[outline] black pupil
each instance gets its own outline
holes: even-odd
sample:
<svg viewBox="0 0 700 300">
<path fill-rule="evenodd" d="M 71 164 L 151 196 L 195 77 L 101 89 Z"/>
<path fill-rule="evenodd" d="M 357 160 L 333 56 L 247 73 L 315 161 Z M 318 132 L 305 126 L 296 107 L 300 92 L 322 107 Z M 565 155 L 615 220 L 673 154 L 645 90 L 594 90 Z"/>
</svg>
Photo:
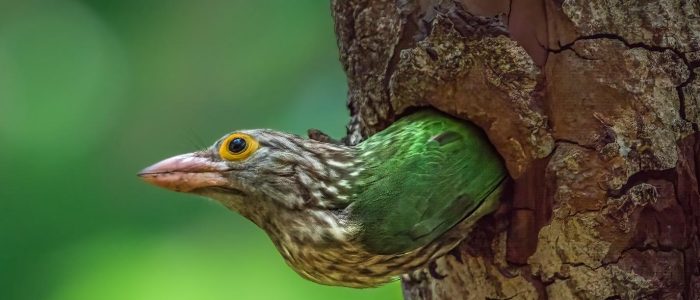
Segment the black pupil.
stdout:
<svg viewBox="0 0 700 300">
<path fill-rule="evenodd" d="M 247 145 L 244 139 L 242 138 L 235 138 L 229 143 L 228 147 L 229 151 L 233 153 L 238 153 L 242 152 L 246 149 Z"/>
</svg>

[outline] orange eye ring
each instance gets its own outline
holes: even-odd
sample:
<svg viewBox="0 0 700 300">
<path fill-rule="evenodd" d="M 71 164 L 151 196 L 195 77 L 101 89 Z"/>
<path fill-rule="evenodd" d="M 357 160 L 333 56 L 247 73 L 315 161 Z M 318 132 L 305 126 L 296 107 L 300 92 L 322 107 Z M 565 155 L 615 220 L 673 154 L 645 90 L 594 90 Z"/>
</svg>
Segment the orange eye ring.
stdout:
<svg viewBox="0 0 700 300">
<path fill-rule="evenodd" d="M 259 146 L 259 143 L 251 136 L 246 134 L 240 133 L 234 133 L 227 137 L 221 144 L 219 149 L 219 153 L 222 158 L 226 160 L 233 161 L 245 159 L 255 152 Z"/>
</svg>

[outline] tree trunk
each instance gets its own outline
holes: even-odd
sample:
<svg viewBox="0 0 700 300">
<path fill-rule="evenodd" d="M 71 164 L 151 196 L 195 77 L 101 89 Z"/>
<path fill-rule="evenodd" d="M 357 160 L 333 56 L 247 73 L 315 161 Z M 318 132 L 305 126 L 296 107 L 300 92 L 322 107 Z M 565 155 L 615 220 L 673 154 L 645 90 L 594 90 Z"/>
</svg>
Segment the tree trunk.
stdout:
<svg viewBox="0 0 700 300">
<path fill-rule="evenodd" d="M 700 299 L 699 244 L 700 201 L 697 178 L 700 171 L 700 137 L 697 133 L 700 115 L 700 0 L 563 0 L 461 0 L 334 0 L 332 6 L 341 59 L 349 82 L 348 105 L 353 116 L 347 130 L 350 144 L 381 130 L 402 115 L 418 107 L 431 106 L 481 126 L 504 159 L 515 184 L 497 213 L 481 221 L 468 239 L 448 255 L 403 278 L 404 295 L 410 299 Z"/>
</svg>

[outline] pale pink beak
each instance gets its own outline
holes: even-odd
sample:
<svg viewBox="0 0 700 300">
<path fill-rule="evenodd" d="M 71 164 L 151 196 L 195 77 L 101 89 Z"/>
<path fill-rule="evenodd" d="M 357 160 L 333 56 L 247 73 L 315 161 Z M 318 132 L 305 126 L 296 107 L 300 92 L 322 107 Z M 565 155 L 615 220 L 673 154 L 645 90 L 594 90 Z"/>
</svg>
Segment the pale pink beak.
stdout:
<svg viewBox="0 0 700 300">
<path fill-rule="evenodd" d="M 196 156 L 192 154 L 185 154 L 169 158 L 155 164 L 141 171 L 138 175 L 145 181 L 154 185 L 179 192 L 191 192 L 198 189 L 210 187 L 223 187 L 227 186 L 228 181 L 222 172 L 227 171 L 226 164 L 213 162 L 205 157 Z"/>
</svg>

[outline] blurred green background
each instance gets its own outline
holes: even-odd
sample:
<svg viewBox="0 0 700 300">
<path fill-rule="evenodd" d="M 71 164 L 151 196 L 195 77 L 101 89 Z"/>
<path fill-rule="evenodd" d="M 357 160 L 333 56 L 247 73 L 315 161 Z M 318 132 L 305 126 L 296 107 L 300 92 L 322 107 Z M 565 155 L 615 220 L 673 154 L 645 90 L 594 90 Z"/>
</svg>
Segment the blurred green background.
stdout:
<svg viewBox="0 0 700 300">
<path fill-rule="evenodd" d="M 170 155 L 196 150 L 233 129 L 267 127 L 303 134 L 311 126 L 341 137 L 348 115 L 345 107 L 346 81 L 339 62 L 328 1 L 144 0 L 60 0 L 54 1 L 0 0 L 0 299 L 49 299 L 53 300 L 120 299 L 401 299 L 398 282 L 381 288 L 362 290 L 322 286 L 303 280 L 287 267 L 263 232 L 243 218 L 208 200 L 158 189 L 140 182 L 134 174 L 144 167 Z"/>
</svg>

